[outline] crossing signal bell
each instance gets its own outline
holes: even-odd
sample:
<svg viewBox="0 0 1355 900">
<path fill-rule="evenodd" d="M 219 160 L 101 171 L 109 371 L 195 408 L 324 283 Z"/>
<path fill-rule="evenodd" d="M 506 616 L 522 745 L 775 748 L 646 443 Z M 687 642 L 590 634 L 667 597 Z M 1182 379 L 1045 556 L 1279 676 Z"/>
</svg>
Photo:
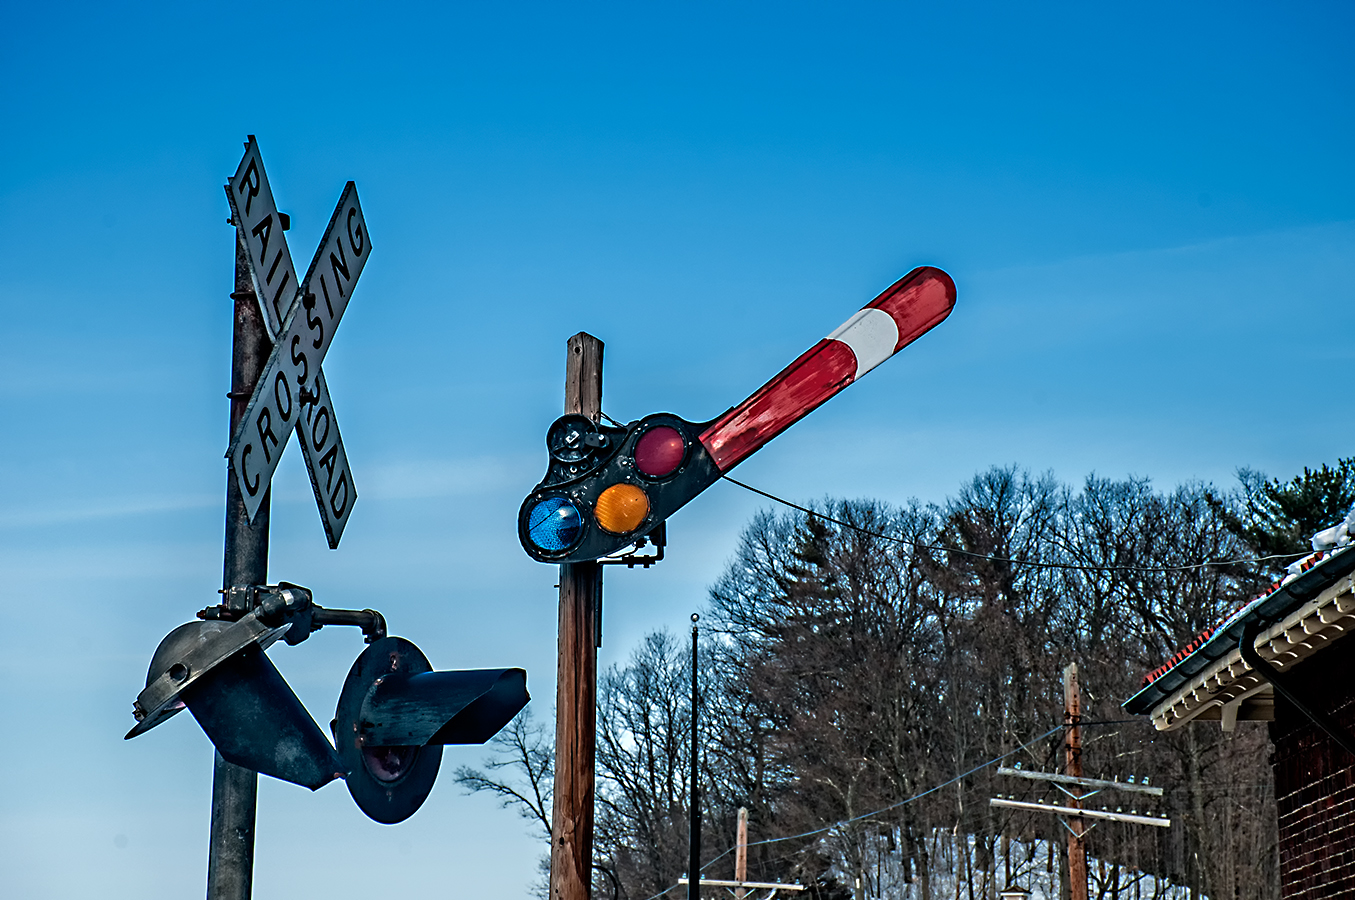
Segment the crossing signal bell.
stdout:
<svg viewBox="0 0 1355 900">
<path fill-rule="evenodd" d="M 315 790 L 344 775 L 343 765 L 321 730 L 263 650 L 288 629 L 266 627 L 254 620 L 233 622 L 195 621 L 178 627 L 167 635 L 153 655 L 145 689 L 138 697 L 133 711 L 140 719 L 125 738 L 140 736 L 184 709 L 189 709 L 222 757 L 233 764 Z"/>
<path fill-rule="evenodd" d="M 530 557 L 543 562 L 572 563 L 608 557 L 642 541 L 671 515 L 778 434 L 948 317 L 956 298 L 954 281 L 941 269 L 920 266 L 898 281 L 741 403 L 714 420 L 697 424 L 668 413 L 653 414 L 623 427 L 598 423 L 583 415 L 565 415 L 550 425 L 546 438 L 549 461 L 546 476 L 525 499 L 519 513 L 519 540 Z"/>
<path fill-rule="evenodd" d="M 347 773 L 347 786 L 357 805 L 373 820 L 391 825 L 409 817 L 422 805 L 432 788 L 440 767 L 443 744 L 483 744 L 509 723 L 528 702 L 525 671 L 521 668 L 435 672 L 418 647 L 403 638 L 387 637 L 370 644 L 356 660 L 345 682 L 332 726 L 338 751 Z"/>
<path fill-rule="evenodd" d="M 153 656 L 145 687 L 134 704 L 135 725 L 126 738 L 142 735 L 187 707 L 225 760 L 240 766 L 315 790 L 336 779 L 344 778 L 355 801 L 366 815 L 388 825 L 412 816 L 429 795 L 439 770 L 443 744 L 483 744 L 510 722 L 529 702 L 523 668 L 436 672 L 413 642 L 385 635 L 385 619 L 374 610 L 329 610 L 313 604 L 309 590 L 285 583 L 239 589 L 248 610 L 225 604 L 202 611 L 202 619 L 178 627 L 163 639 Z M 370 642 L 347 675 L 331 727 L 334 743 L 327 738 L 264 651 L 279 638 L 296 645 L 325 624 L 359 625 Z"/>
</svg>

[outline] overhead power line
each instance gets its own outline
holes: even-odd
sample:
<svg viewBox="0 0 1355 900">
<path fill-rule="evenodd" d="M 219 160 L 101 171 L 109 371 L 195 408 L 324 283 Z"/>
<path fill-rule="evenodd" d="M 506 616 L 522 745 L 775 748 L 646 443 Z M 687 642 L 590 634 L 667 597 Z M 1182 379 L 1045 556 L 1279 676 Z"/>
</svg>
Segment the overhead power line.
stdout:
<svg viewBox="0 0 1355 900">
<path fill-rule="evenodd" d="M 1304 553 L 1266 555 L 1258 557 L 1238 558 L 1169 566 L 1104 565 L 1032 561 L 986 554 L 954 547 L 932 544 L 888 535 L 841 520 L 793 502 L 723 474 L 723 479 L 737 486 L 770 500 L 832 524 L 883 540 L 916 548 L 961 555 L 975 559 L 1048 569 L 1088 571 L 1179 572 L 1215 567 L 1264 562 L 1274 560 L 1293 560 L 1308 555 Z"/>
<path fill-rule="evenodd" d="M 813 836 L 853 822 L 871 818 L 914 802 L 939 791 L 975 773 L 1004 760 L 1047 738 L 1066 726 L 1059 724 L 1042 734 L 995 758 L 975 766 L 947 781 L 905 799 L 882 808 L 841 820 L 830 825 L 796 834 L 750 842 L 746 846 L 750 847 L 771 844 Z M 733 847 L 711 859 L 701 867 L 703 872 L 716 862 L 733 852 Z"/>
</svg>

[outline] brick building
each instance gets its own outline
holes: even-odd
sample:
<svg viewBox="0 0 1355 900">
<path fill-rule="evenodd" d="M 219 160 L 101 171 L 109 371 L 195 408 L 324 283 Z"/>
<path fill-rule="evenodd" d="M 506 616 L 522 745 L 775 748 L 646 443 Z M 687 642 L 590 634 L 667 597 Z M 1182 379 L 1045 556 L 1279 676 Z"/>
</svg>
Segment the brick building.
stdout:
<svg viewBox="0 0 1355 900">
<path fill-rule="evenodd" d="M 1150 716 L 1158 730 L 1170 731 L 1198 721 L 1211 721 L 1230 732 L 1238 721 L 1268 720 L 1273 752 L 1271 757 L 1279 819 L 1279 847 L 1282 898 L 1324 898 L 1355 895 L 1355 640 L 1345 640 L 1355 627 L 1355 543 L 1318 553 L 1292 566 L 1290 574 L 1214 628 L 1209 629 L 1146 679 L 1143 688 L 1123 704 L 1128 712 Z"/>
</svg>

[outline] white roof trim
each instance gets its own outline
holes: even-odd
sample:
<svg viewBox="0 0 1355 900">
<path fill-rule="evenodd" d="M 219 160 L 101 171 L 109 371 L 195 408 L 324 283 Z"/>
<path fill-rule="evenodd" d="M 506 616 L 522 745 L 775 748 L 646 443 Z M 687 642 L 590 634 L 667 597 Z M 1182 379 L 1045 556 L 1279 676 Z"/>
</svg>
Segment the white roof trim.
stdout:
<svg viewBox="0 0 1355 900">
<path fill-rule="evenodd" d="M 1257 641 L 1257 652 L 1281 671 L 1285 671 L 1355 629 L 1355 573 L 1339 580 L 1270 628 L 1262 632 Z M 1213 707 L 1226 705 L 1270 688 L 1268 684 L 1252 671 L 1235 648 L 1179 688 L 1166 696 L 1149 713 L 1155 726 L 1160 731 L 1175 730 Z"/>
</svg>

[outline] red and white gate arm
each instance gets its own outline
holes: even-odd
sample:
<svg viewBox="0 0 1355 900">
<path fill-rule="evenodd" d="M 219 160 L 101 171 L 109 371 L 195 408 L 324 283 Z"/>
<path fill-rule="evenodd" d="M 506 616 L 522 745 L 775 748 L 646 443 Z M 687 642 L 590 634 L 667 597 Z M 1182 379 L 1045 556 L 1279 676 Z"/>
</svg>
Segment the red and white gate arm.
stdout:
<svg viewBox="0 0 1355 900">
<path fill-rule="evenodd" d="M 746 399 L 712 423 L 699 438 L 720 471 L 725 473 L 804 416 L 944 320 L 954 307 L 956 292 L 954 282 L 944 271 L 933 267 L 920 267 L 907 274 Z"/>
</svg>

